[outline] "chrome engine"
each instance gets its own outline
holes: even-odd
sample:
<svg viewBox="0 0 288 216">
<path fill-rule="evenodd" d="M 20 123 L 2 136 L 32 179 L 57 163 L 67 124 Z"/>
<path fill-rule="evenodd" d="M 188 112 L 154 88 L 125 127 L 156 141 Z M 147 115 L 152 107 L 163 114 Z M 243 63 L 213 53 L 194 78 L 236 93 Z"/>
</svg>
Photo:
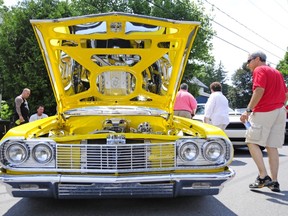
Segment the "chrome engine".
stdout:
<svg viewBox="0 0 288 216">
<path fill-rule="evenodd" d="M 116 132 L 117 133 L 125 133 L 129 132 L 129 126 L 127 121 L 122 119 L 108 119 L 103 122 L 103 130 L 107 130 Z"/>
<path fill-rule="evenodd" d="M 152 127 L 149 122 L 143 122 L 138 125 L 137 128 L 130 127 L 130 126 L 127 120 L 121 119 L 108 119 L 103 122 L 103 129 L 101 130 L 108 131 L 113 131 L 117 133 L 153 133 L 153 131 Z"/>
</svg>

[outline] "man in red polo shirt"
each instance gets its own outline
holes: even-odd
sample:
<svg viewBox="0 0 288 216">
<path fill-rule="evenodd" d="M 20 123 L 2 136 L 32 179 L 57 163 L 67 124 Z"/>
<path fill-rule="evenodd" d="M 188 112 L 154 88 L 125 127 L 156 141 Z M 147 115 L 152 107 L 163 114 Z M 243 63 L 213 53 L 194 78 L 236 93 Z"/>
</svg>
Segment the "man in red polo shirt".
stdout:
<svg viewBox="0 0 288 216">
<path fill-rule="evenodd" d="M 193 95 L 188 92 L 188 86 L 186 83 L 182 83 L 178 92 L 176 96 L 176 100 L 174 106 L 174 115 L 175 115 L 192 119 L 194 115 L 195 115 L 197 107 L 197 102 Z"/>
<path fill-rule="evenodd" d="M 246 133 L 246 141 L 251 155 L 258 168 L 259 173 L 255 182 L 249 185 L 250 189 L 261 188 L 265 186 L 269 187 L 273 192 L 280 192 L 280 187 L 277 179 L 279 167 L 279 161 L 278 148 L 281 148 L 284 142 L 286 119 L 286 111 L 284 106 L 288 97 L 287 89 L 282 74 L 277 70 L 266 65 L 266 56 L 263 52 L 259 51 L 251 54 L 248 59 L 247 65 L 253 73 L 253 93 L 249 103 L 245 112 L 241 115 L 240 120 L 244 123 L 249 121 L 251 126 Z M 268 153 L 270 170 L 272 180 L 267 172 L 264 162 L 262 153 L 259 146 L 265 147 Z"/>
</svg>

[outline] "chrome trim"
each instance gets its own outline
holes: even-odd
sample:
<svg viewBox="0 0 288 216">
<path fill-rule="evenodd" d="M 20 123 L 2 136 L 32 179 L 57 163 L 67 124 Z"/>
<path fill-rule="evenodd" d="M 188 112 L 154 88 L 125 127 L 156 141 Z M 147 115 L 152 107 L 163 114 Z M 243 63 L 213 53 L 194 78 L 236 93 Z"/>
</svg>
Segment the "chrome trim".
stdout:
<svg viewBox="0 0 288 216">
<path fill-rule="evenodd" d="M 226 159 L 225 158 L 226 149 L 222 147 L 224 146 L 220 144 L 222 143 L 217 142 L 213 140 L 208 142 L 207 142 L 203 144 L 201 151 L 202 151 L 202 154 L 205 159 L 206 160 L 212 162 L 222 161 Z M 207 155 L 207 150 L 209 146 L 214 144 L 214 143 L 218 145 L 220 149 L 220 153 L 218 157 L 216 159 L 210 158 L 208 154 Z"/>
<path fill-rule="evenodd" d="M 157 174 L 149 175 L 113 176 L 108 177 L 106 176 L 97 176 L 71 175 L 51 174 L 43 175 L 45 174 L 33 175 L 4 175 L 0 176 L 0 182 L 6 183 L 11 182 L 19 182 L 23 183 L 28 182 L 32 183 L 39 182 L 44 182 L 59 183 L 63 182 L 80 183 L 123 183 L 144 182 L 175 181 L 179 182 L 185 180 L 228 180 L 234 177 L 236 173 L 232 168 L 228 167 L 228 170 L 222 172 L 216 173 L 198 173 L 176 174 L 178 173 L 163 174 L 155 175 Z"/>
<path fill-rule="evenodd" d="M 2 162 L 2 167 L 10 171 L 41 172 L 51 172 L 88 173 L 124 173 L 137 172 L 160 171 L 186 170 L 209 169 L 225 167 L 232 160 L 233 152 L 231 152 L 232 147 L 230 142 L 226 142 L 226 139 L 217 138 L 216 142 L 221 142 L 226 153 L 221 163 L 213 163 L 206 160 L 199 154 L 196 160 L 189 162 L 183 162 L 179 157 L 179 148 L 180 144 L 190 142 L 190 141 L 198 145 L 199 150 L 203 144 L 212 140 L 212 139 L 207 140 L 194 138 L 179 139 L 177 142 L 147 143 L 129 143 L 113 145 L 101 144 L 97 144 L 97 140 L 90 140 L 90 144 L 84 143 L 78 144 L 74 143 L 68 144 L 59 144 L 52 140 L 46 139 L 40 139 L 28 140 L 25 142 L 29 147 L 31 149 L 40 142 L 45 142 L 54 150 L 55 158 L 46 164 L 42 164 L 38 163 L 31 157 L 23 164 L 16 166 L 12 166 L 3 163 L 4 158 L 0 159 Z"/>
<path fill-rule="evenodd" d="M 27 144 L 26 144 L 23 142 L 19 141 L 15 141 L 15 142 L 8 143 L 6 147 L 6 144 L 3 148 L 4 155 L 8 162 L 13 166 L 18 166 L 26 162 L 29 157 L 30 154 Z M 13 146 L 20 146 L 24 152 L 26 154 L 24 154 L 25 156 L 21 162 L 17 162 L 13 161 L 9 155 L 10 149 Z"/>
<path fill-rule="evenodd" d="M 54 161 L 54 150 L 51 145 L 48 144 L 50 143 L 40 142 L 34 146 L 33 147 L 31 151 L 32 155 L 31 153 L 33 159 L 38 163 L 41 164 L 45 165 L 52 161 L 53 159 Z M 36 155 L 36 151 L 39 146 L 43 146 L 48 148 L 50 151 L 50 157 L 49 159 L 44 161 L 45 162 L 39 161 L 39 160 Z"/>
<path fill-rule="evenodd" d="M 159 143 L 153 144 L 149 143 L 137 144 L 120 144 L 114 145 L 100 144 L 102 145 L 90 144 L 83 145 L 75 144 L 57 144 L 56 151 L 56 170 L 63 170 L 67 172 L 98 173 L 112 173 L 116 172 L 120 173 L 133 172 L 138 172 L 168 170 L 173 170 L 175 167 L 175 147 L 174 142 L 169 142 L 165 143 Z"/>
<path fill-rule="evenodd" d="M 36 197 L 40 196 L 60 198 L 88 198 L 95 197 L 99 198 L 110 197 L 173 197 L 199 195 L 214 195 L 219 193 L 224 186 L 224 183 L 231 180 L 235 175 L 235 171 L 229 167 L 227 170 L 217 173 L 161 174 L 155 174 L 147 176 L 142 175 L 134 176 L 104 176 L 62 175 L 58 174 L 52 175 L 25 175 L 21 176 L 15 175 L 2 175 L 0 179 L 5 185 L 8 191 L 12 196 L 19 197 Z M 21 189 L 21 185 L 25 185 L 27 187 Z M 37 184 L 39 188 L 32 187 Z M 29 184 L 31 184 L 31 188 L 29 189 Z"/>
</svg>

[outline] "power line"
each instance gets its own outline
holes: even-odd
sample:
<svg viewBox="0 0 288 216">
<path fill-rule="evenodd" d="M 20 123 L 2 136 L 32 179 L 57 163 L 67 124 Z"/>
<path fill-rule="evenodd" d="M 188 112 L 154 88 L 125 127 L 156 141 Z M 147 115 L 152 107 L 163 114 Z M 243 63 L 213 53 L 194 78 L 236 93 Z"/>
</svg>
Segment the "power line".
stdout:
<svg viewBox="0 0 288 216">
<path fill-rule="evenodd" d="M 235 47 L 236 48 L 245 52 L 248 54 L 250 53 L 250 52 L 232 43 L 222 38 L 217 36 L 218 35 L 214 35 L 214 37 L 218 38 L 218 39 L 223 41 L 228 44 Z M 267 60 L 267 64 L 268 63 L 271 65 L 276 65 L 274 66 L 278 65 L 272 62 Z M 202 28 L 202 30 L 206 31 L 206 30 Z"/>
<path fill-rule="evenodd" d="M 272 42 L 269 40 L 265 38 L 256 32 L 245 25 L 241 23 L 237 20 L 225 12 L 223 11 L 219 8 L 213 4 L 207 1 L 207 0 L 203 0 L 212 6 L 213 7 L 214 7 L 222 13 L 229 17 L 229 18 L 233 20 L 245 28 L 253 33 L 259 37 L 260 37 L 271 44 L 283 51 L 286 52 L 286 50 L 285 50 Z"/>
<path fill-rule="evenodd" d="M 276 0 L 272 1 L 275 2 L 276 2 L 277 5 L 284 11 L 288 14 L 288 10 L 287 10 Z"/>
<path fill-rule="evenodd" d="M 272 53 L 268 50 L 247 39 L 239 34 L 226 27 L 219 23 L 211 19 L 210 20 L 215 23 L 229 31 L 241 38 L 254 45 L 262 49 L 263 50 L 264 50 L 269 53 L 278 58 L 280 59 L 282 58 Z"/>
<path fill-rule="evenodd" d="M 265 14 L 265 15 L 269 17 L 281 26 L 288 30 L 288 28 L 287 27 L 283 25 L 272 17 L 267 13 L 260 8 L 252 2 L 253 1 L 248 0 L 250 3 L 260 11 Z"/>
<path fill-rule="evenodd" d="M 230 29 L 224 26 L 209 18 L 209 20 L 213 21 L 214 22 L 219 25 L 235 34 L 239 37 L 240 37 L 245 40 L 264 50 L 268 52 L 278 58 L 280 59 L 282 59 L 269 51 L 250 41 L 245 38 L 242 36 L 236 33 Z M 212 35 L 215 37 L 236 48 L 249 54 L 250 53 L 246 50 L 238 46 L 233 43 L 226 40 L 216 35 Z M 162 6 L 156 4 L 152 1 L 150 0 L 145 0 L 149 3 L 154 5 L 154 6 L 159 8 L 166 12 L 170 15 L 172 14 L 171 11 L 167 9 L 162 7 Z M 224 12 L 222 13 L 224 13 L 228 16 L 232 18 L 234 20 L 238 22 L 238 21 L 230 16 Z M 213 6 L 215 5 L 213 5 L 206 0 L 204 0 L 208 3 Z M 276 65 L 275 63 L 269 62 L 271 64 Z M 185 4 L 183 2 L 179 1 L 181 4 Z M 206 29 L 201 28 L 202 30 L 206 31 L 208 30 L 204 30 Z M 222 12 L 222 11 L 220 8 L 219 10 Z M 269 42 L 266 38 L 265 40 L 267 40 Z M 217 6 L 216 8 L 218 9 Z M 242 25 L 244 26 L 243 23 Z M 256 32 L 255 33 L 258 35 Z M 275 46 L 277 46 L 276 44 Z"/>
<path fill-rule="evenodd" d="M 233 46 L 247 53 L 248 55 L 249 53 L 250 52 L 246 50 L 228 41 L 222 38 L 217 36 L 218 35 L 215 35 L 213 36 L 231 45 L 232 46 Z"/>
</svg>

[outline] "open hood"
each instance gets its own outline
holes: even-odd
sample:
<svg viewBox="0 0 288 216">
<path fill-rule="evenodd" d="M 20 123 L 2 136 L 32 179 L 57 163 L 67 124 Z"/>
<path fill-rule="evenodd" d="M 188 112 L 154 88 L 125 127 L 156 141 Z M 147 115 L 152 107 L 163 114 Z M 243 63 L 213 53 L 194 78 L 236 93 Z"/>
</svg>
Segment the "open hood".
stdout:
<svg viewBox="0 0 288 216">
<path fill-rule="evenodd" d="M 199 26 L 199 22 L 178 21 L 152 17 L 121 13 L 110 13 L 49 20 L 30 20 L 42 52 L 53 88 L 57 104 L 58 112 L 61 113 L 76 108 L 94 106 L 140 106 L 159 109 L 169 113 L 173 112 L 173 105 L 176 93 L 181 81 L 186 63 Z"/>
</svg>

